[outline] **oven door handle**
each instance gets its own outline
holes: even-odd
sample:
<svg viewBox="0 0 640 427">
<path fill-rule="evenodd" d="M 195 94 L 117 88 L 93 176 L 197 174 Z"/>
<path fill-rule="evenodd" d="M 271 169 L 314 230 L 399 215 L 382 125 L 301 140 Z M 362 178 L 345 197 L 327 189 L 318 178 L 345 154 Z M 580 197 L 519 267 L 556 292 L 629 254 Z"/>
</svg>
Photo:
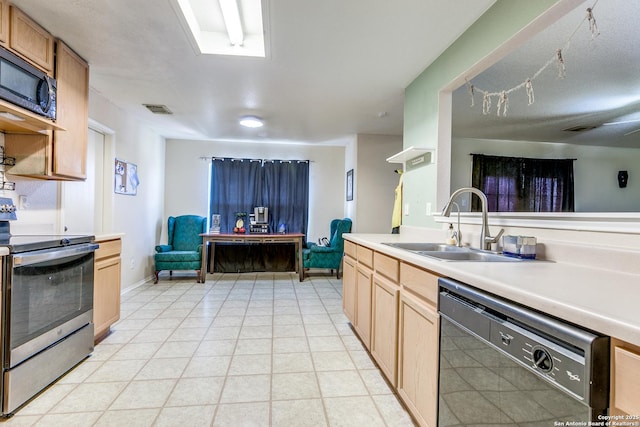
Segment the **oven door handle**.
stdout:
<svg viewBox="0 0 640 427">
<path fill-rule="evenodd" d="M 22 253 L 13 255 L 13 266 L 24 266 L 72 256 L 80 255 L 92 252 L 99 248 L 99 245 L 94 243 L 88 243 L 55 248 Z"/>
</svg>

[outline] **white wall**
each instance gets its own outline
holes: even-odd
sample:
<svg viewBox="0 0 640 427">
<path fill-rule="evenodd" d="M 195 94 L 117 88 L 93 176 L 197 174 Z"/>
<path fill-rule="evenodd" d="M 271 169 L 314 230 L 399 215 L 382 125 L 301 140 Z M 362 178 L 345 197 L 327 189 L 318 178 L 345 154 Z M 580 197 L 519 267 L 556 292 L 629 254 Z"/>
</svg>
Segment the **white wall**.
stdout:
<svg viewBox="0 0 640 427">
<path fill-rule="evenodd" d="M 314 241 L 323 236 L 328 236 L 330 221 L 335 218 L 342 218 L 345 213 L 344 201 L 345 197 L 344 173 L 345 165 L 345 150 L 343 146 L 260 143 L 245 143 L 221 141 L 208 141 L 168 139 L 166 143 L 166 167 L 163 181 L 165 185 L 165 199 L 164 206 L 165 216 L 187 214 L 194 214 L 206 216 L 208 212 L 209 176 L 210 163 L 200 158 L 223 157 L 292 160 L 310 160 L 309 218 L 308 241 Z M 162 239 L 166 240 L 166 225 L 164 225 Z"/>
<path fill-rule="evenodd" d="M 568 144 L 520 141 L 508 141 L 469 139 L 453 139 L 451 153 L 452 164 L 451 171 L 451 190 L 471 185 L 472 153 L 507 156 L 547 158 L 575 158 L 574 166 L 575 186 L 575 212 L 640 212 L 640 149 L 581 146 Z M 629 181 L 626 188 L 619 188 L 617 178 L 618 170 L 627 170 L 629 174 Z"/>
<path fill-rule="evenodd" d="M 354 232 L 363 233 L 391 233 L 391 219 L 395 195 L 395 188 L 398 184 L 399 176 L 394 170 L 403 168 L 400 164 L 388 163 L 386 159 L 402 150 L 402 136 L 397 136 L 360 134 L 357 137 L 357 166 L 354 172 L 354 199 L 357 205 L 354 223 Z"/>
</svg>

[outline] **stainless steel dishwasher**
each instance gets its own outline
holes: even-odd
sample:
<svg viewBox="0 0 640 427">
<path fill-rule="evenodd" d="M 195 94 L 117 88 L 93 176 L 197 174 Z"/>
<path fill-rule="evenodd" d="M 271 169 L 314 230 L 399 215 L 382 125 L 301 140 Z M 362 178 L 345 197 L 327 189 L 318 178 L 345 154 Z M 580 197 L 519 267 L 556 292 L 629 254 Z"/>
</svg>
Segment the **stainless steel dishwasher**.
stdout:
<svg viewBox="0 0 640 427">
<path fill-rule="evenodd" d="M 570 420 L 586 426 L 589 421 L 599 421 L 598 416 L 608 414 L 609 390 L 609 343 L 610 339 L 489 294 L 464 284 L 448 279 L 439 279 L 440 349 L 438 426 L 451 426 L 509 425 L 514 426 L 543 426 L 566 425 Z"/>
</svg>

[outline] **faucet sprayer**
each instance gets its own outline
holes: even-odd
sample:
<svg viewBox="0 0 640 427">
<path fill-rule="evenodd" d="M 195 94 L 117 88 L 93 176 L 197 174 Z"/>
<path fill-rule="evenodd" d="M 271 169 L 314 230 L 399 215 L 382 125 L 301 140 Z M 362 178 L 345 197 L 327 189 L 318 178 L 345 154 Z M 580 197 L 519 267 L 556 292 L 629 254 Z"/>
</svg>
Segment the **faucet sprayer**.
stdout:
<svg viewBox="0 0 640 427">
<path fill-rule="evenodd" d="M 501 229 L 497 236 L 491 236 L 488 224 L 488 204 L 486 196 L 481 190 L 471 187 L 464 187 L 466 188 L 461 188 L 453 192 L 450 197 L 442 212 L 442 216 L 449 217 L 451 213 L 452 206 L 456 203 L 452 202 L 461 194 L 467 192 L 477 195 L 481 200 L 482 214 L 482 226 L 480 240 L 480 249 L 487 250 L 491 250 L 491 244 L 496 243 L 503 233 L 505 229 Z"/>
</svg>

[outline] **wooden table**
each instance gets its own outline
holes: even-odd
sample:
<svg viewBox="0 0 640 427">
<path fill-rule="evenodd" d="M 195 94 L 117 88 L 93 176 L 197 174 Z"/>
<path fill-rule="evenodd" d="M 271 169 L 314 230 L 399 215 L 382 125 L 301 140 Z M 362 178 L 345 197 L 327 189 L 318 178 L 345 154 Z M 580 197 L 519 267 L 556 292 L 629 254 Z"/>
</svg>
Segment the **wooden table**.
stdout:
<svg viewBox="0 0 640 427">
<path fill-rule="evenodd" d="M 201 276 L 202 283 L 206 281 L 207 270 L 207 244 L 211 243 L 211 260 L 212 266 L 215 266 L 215 246 L 216 242 L 234 243 L 241 244 L 269 244 L 294 243 L 296 252 L 296 272 L 298 272 L 300 281 L 304 281 L 304 270 L 302 257 L 303 239 L 305 235 L 301 233 L 277 234 L 219 234 L 205 233 L 201 234 L 203 241 Z"/>
</svg>

